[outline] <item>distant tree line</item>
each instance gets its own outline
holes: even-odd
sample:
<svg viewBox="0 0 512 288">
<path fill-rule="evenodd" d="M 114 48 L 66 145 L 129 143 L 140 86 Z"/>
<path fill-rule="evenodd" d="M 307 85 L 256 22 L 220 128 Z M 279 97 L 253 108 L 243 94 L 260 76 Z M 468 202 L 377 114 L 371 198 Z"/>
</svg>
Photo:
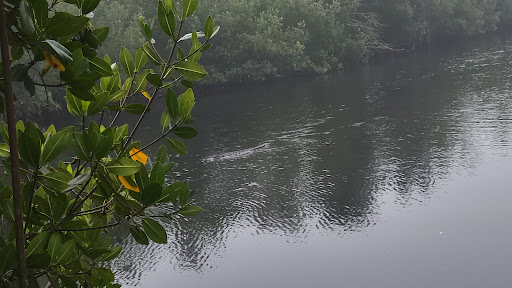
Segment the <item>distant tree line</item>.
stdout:
<svg viewBox="0 0 512 288">
<path fill-rule="evenodd" d="M 208 0 L 209 4 L 199 8 L 194 28 L 201 27 L 200 22 L 209 12 L 222 27 L 223 32 L 217 40 L 214 55 L 203 62 L 208 66 L 211 76 L 207 80 L 214 83 L 231 81 L 262 80 L 292 73 L 320 73 L 340 69 L 345 65 L 352 65 L 367 61 L 371 55 L 392 50 L 411 50 L 429 43 L 449 38 L 470 36 L 495 31 L 499 26 L 510 23 L 512 19 L 512 0 Z"/>
<path fill-rule="evenodd" d="M 197 12 L 188 22 L 185 29 L 200 31 L 204 29 L 201 20 L 210 14 L 223 29 L 213 42 L 212 52 L 200 60 L 211 75 L 202 82 L 218 84 L 245 81 L 257 81 L 298 73 L 323 73 L 366 62 L 372 55 L 396 51 L 408 51 L 433 42 L 458 37 L 466 37 L 491 32 L 512 23 L 512 0 L 203 0 L 199 6 Z M 145 0 L 103 0 L 96 11 L 92 23 L 94 27 L 110 26 L 110 35 L 98 52 L 113 55 L 119 55 L 118 47 L 122 44 L 132 53 L 145 41 L 137 20 L 140 15 L 153 26 L 158 26 L 158 21 L 151 21 L 157 16 Z M 23 107 L 33 113 L 52 105 L 43 100 L 48 96 L 40 88 L 36 94 L 39 100 L 19 95 L 22 100 L 33 105 Z M 164 34 L 154 33 L 155 46 L 163 51 L 172 44 Z"/>
<path fill-rule="evenodd" d="M 222 28 L 212 48 L 216 50 L 202 61 L 211 73 L 206 82 L 217 83 L 251 80 L 263 80 L 293 73 L 322 73 L 340 69 L 345 65 L 352 65 L 367 61 L 374 54 L 391 50 L 408 50 L 450 37 L 465 37 L 495 31 L 499 26 L 512 21 L 512 0 L 236 0 L 204 0 L 187 28 L 201 31 L 203 23 L 199 20 L 211 15 Z M 132 47 L 126 47 L 133 53 L 145 38 L 138 27 L 137 17 L 142 14 L 148 21 L 157 16 L 145 0 L 125 1 L 121 0 L 107 0 L 102 2 L 94 18 L 109 23 L 97 23 L 98 27 L 107 24 L 112 28 L 103 50 L 112 56 L 120 51 L 109 51 L 118 48 L 120 43 L 132 43 Z M 154 34 L 156 47 L 163 49 L 170 44 L 164 35 Z"/>
</svg>

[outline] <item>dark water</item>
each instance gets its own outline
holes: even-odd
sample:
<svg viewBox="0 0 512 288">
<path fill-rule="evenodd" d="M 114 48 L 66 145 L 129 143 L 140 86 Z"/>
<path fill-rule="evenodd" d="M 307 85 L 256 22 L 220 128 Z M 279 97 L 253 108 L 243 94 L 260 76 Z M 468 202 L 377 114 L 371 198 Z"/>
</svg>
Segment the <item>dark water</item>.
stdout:
<svg viewBox="0 0 512 288">
<path fill-rule="evenodd" d="M 465 287 L 512 287 L 512 211 L 511 207 L 512 167 L 512 37 L 496 36 L 460 44 L 456 47 L 430 50 L 386 61 L 360 70 L 317 77 L 284 80 L 234 88 L 203 91 L 197 95 L 196 124 L 201 136 L 187 143 L 191 155 L 177 160 L 180 164 L 171 177 L 180 180 L 189 179 L 204 213 L 196 218 L 166 226 L 170 244 L 142 246 L 127 239 L 125 250 L 114 265 L 120 283 L 127 287 L 264 287 Z M 148 125 L 140 137 L 148 140 L 158 133 Z M 158 107 L 153 120 L 159 122 Z"/>
</svg>

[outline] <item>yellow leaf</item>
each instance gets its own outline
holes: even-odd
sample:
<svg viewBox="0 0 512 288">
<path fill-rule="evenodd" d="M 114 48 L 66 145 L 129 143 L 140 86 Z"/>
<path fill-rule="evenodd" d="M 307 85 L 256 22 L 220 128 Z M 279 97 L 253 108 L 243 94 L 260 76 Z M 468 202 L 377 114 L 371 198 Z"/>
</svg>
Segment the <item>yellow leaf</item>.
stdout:
<svg viewBox="0 0 512 288">
<path fill-rule="evenodd" d="M 144 90 L 142 90 L 141 93 L 149 100 L 151 100 L 151 98 L 149 94 Z"/>
<path fill-rule="evenodd" d="M 52 65 L 51 64 L 50 54 L 45 51 L 43 51 L 43 54 L 45 59 L 48 63 L 48 64 Z"/>
<path fill-rule="evenodd" d="M 52 64 L 53 68 L 58 69 L 58 70 L 63 72 L 64 70 L 65 72 L 65 68 L 64 66 L 55 56 L 51 55 L 50 54 L 51 61 L 52 59 Z"/>
<path fill-rule="evenodd" d="M 130 155 L 134 155 L 130 157 L 132 158 L 132 159 L 141 163 L 145 165 L 147 163 L 147 159 L 148 159 L 147 155 L 142 152 L 142 151 L 135 147 L 133 147 L 130 151 Z"/>
<path fill-rule="evenodd" d="M 64 65 L 54 56 L 50 54 L 45 51 L 43 51 L 43 56 L 44 54 L 45 59 L 48 63 L 45 67 L 46 70 L 47 68 L 47 67 L 51 66 L 56 69 L 63 72 L 65 69 Z"/>
<path fill-rule="evenodd" d="M 125 177 L 121 176 L 118 176 L 118 177 L 120 181 L 123 185 L 124 186 L 128 189 L 135 192 L 139 192 L 140 191 L 138 187 L 133 186 L 127 181 Z"/>
</svg>

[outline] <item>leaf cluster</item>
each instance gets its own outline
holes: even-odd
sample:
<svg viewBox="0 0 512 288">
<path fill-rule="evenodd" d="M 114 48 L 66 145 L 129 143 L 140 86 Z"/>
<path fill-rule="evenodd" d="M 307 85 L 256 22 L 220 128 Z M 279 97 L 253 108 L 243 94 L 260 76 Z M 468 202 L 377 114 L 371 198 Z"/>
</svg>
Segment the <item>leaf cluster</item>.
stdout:
<svg viewBox="0 0 512 288">
<path fill-rule="evenodd" d="M 203 54 L 211 45 L 209 41 L 218 31 L 211 17 L 207 17 L 203 31 L 183 33 L 183 25 L 198 7 L 198 0 L 184 0 L 177 3 L 172 0 L 159 1 L 157 7 L 159 28 L 167 35 L 172 44 L 167 51 L 157 51 L 152 34 L 154 29 L 141 17 L 138 22 L 147 42 L 133 53 L 123 46 L 120 50 L 118 63 L 113 63 L 108 55 L 100 57 L 97 51 L 107 39 L 109 27 L 91 28 L 90 19 L 101 0 L 33 0 L 11 1 L 7 0 L 7 17 L 10 33 L 11 64 L 15 80 L 24 83 L 26 90 L 32 94 L 36 85 L 62 87 L 68 111 L 83 125 L 56 129 L 53 125 L 43 130 L 36 123 L 19 121 L 16 125 L 19 155 L 10 155 L 8 124 L 0 122 L 0 133 L 5 143 L 0 143 L 0 154 L 5 171 L 10 171 L 10 157 L 19 157 L 22 177 L 23 211 L 26 252 L 31 287 L 47 286 L 60 287 L 116 287 L 114 275 L 104 264 L 118 256 L 123 247 L 114 245 L 113 239 L 121 239 L 130 235 L 140 244 L 167 243 L 167 235 L 162 223 L 178 217 L 194 216 L 201 212 L 201 208 L 193 204 L 193 192 L 187 182 L 174 182 L 167 175 L 174 165 L 170 156 L 187 154 L 187 148 L 180 139 L 190 139 L 198 134 L 190 125 L 194 120 L 191 115 L 195 104 L 194 82 L 202 79 L 208 74 L 198 62 Z M 0 258 L 5 259 L 0 266 L 0 285 L 11 286 L 17 282 L 14 214 L 12 188 L 0 182 L 0 213 L 12 226 L 7 238 L 0 238 Z M 160 120 L 161 135 L 145 144 L 136 140 L 136 133 L 157 97 L 165 97 L 166 108 Z M 42 61 L 46 64 L 39 73 L 42 80 L 49 70 L 53 69 L 59 73 L 59 83 L 39 84 L 28 71 L 37 69 Z M 120 113 L 135 114 L 138 119 L 133 127 L 118 122 Z M 155 158 L 143 152 L 164 140 Z M 75 14 L 56 9 L 61 5 L 70 5 L 79 11 Z M 174 92 L 176 84 L 185 87 L 179 96 Z M 114 114 L 107 122 L 107 111 Z M 182 47 L 189 48 L 187 53 Z"/>
</svg>

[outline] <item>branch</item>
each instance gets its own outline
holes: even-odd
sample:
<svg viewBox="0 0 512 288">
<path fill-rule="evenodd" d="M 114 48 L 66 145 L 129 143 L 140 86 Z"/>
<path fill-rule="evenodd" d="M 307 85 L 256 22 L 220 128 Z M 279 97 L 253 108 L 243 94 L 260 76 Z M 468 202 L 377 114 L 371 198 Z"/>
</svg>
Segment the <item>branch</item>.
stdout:
<svg viewBox="0 0 512 288">
<path fill-rule="evenodd" d="M 149 147 L 156 143 L 165 137 L 173 131 L 184 122 L 181 120 L 180 120 L 165 133 L 160 136 L 154 140 L 150 143 L 146 145 L 139 150 L 133 154 L 132 154 L 128 157 L 131 157 L 145 150 Z"/>
<path fill-rule="evenodd" d="M 135 75 L 136 77 L 137 73 L 134 74 L 134 78 L 131 82 L 128 90 L 125 96 L 121 102 L 121 106 L 123 106 L 125 103 L 130 94 L 130 92 L 132 88 L 133 84 L 135 80 Z M 117 112 L 110 124 L 109 128 L 113 126 L 119 116 L 121 111 L 117 111 Z"/>
<path fill-rule="evenodd" d="M 85 231 L 89 231 L 94 230 L 107 228 L 116 226 L 120 224 L 122 222 L 118 222 L 116 223 L 110 224 L 102 226 L 94 227 L 83 228 L 75 229 L 60 229 L 57 231 L 66 232 L 74 232 Z"/>
<path fill-rule="evenodd" d="M 67 86 L 67 83 L 55 84 L 50 84 L 38 83 L 34 82 L 34 85 L 38 86 L 47 87 L 62 87 Z"/>
<path fill-rule="evenodd" d="M 19 287 L 23 288 L 28 287 L 25 249 L 25 240 L 23 218 L 23 212 L 20 173 L 20 165 L 18 155 L 18 145 L 16 123 L 12 85 L 12 79 L 9 52 L 9 45 L 7 31 L 7 27 L 4 0 L 0 1 L 0 40 L 2 63 L 3 67 L 5 102 L 6 107 L 10 150 L 11 160 L 11 171 L 13 195 L 13 206 L 14 210 L 16 242 L 19 282 Z"/>
<path fill-rule="evenodd" d="M 32 182 L 33 182 L 33 186 L 32 187 L 29 201 L 28 210 L 26 218 L 25 226 L 24 231 L 26 231 L 28 227 L 30 219 L 30 214 L 31 214 L 33 198 L 35 193 L 36 185 L 37 181 L 37 177 L 39 173 L 39 166 L 37 166 L 34 172 Z"/>
</svg>

